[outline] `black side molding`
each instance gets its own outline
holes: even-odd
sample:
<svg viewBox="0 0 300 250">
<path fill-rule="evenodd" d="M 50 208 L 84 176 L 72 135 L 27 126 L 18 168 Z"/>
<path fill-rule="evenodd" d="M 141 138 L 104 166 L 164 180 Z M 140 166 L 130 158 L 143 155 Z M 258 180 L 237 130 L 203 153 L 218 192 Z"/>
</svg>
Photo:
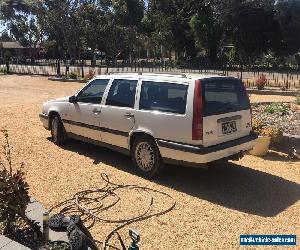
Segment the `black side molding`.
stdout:
<svg viewBox="0 0 300 250">
<path fill-rule="evenodd" d="M 90 143 L 97 146 L 103 147 L 116 151 L 125 155 L 130 156 L 130 151 L 128 149 L 116 146 L 102 142 L 85 137 L 81 136 L 71 133 L 67 133 L 67 136 L 73 139 L 79 140 L 85 142 Z"/>
<path fill-rule="evenodd" d="M 226 142 L 216 145 L 207 147 L 184 144 L 182 144 L 175 142 L 162 140 L 157 138 L 157 142 L 159 146 L 168 148 L 181 151 L 193 153 L 203 155 L 222 150 L 252 141 L 256 139 L 257 139 L 257 135 L 251 132 L 248 136 L 243 137 L 230 141 Z"/>
<path fill-rule="evenodd" d="M 79 127 L 83 127 L 95 130 L 109 133 L 126 137 L 130 136 L 129 135 L 129 133 L 127 132 L 116 130 L 111 129 L 103 127 L 96 126 L 83 123 L 69 120 L 63 119 L 62 121 L 65 123 L 72 125 L 79 126 Z"/>
</svg>

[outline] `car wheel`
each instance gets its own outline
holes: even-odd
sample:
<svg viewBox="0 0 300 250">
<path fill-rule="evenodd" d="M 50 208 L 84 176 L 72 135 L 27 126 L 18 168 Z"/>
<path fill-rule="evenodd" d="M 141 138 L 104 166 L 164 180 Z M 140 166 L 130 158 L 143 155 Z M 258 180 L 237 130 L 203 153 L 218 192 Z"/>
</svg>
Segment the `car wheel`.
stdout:
<svg viewBox="0 0 300 250">
<path fill-rule="evenodd" d="M 147 136 L 141 136 L 134 140 L 131 150 L 131 153 L 132 159 L 136 168 L 141 175 L 148 178 L 152 178 L 158 176 L 161 172 L 163 170 L 164 166 L 162 159 L 156 144 L 153 139 Z"/>
<path fill-rule="evenodd" d="M 62 123 L 60 118 L 59 117 L 55 115 L 51 120 L 51 131 L 52 141 L 57 145 L 62 145 L 65 140 L 65 132 L 64 127 Z"/>
</svg>

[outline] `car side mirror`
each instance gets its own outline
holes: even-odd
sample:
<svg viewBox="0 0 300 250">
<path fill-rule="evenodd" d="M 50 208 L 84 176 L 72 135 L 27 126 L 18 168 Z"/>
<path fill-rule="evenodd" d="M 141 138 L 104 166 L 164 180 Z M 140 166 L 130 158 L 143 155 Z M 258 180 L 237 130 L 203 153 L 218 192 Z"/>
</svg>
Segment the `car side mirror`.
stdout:
<svg viewBox="0 0 300 250">
<path fill-rule="evenodd" d="M 74 94 L 73 96 L 69 97 L 69 103 L 71 103 L 75 104 L 77 102 L 76 97 Z"/>
</svg>

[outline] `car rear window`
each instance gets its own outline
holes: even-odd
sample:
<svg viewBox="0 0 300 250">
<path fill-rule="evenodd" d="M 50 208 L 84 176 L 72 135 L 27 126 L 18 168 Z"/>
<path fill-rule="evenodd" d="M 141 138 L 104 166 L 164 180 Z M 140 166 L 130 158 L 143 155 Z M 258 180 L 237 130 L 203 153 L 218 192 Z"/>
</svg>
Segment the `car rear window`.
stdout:
<svg viewBox="0 0 300 250">
<path fill-rule="evenodd" d="M 207 116 L 214 115 L 242 110 L 249 109 L 250 105 L 248 97 L 242 82 L 237 79 L 225 79 L 218 78 L 214 79 L 209 79 L 201 80 L 203 100 L 203 116 Z"/>
<path fill-rule="evenodd" d="M 164 112 L 174 113 L 181 114 L 185 114 L 186 109 L 187 85 L 171 83 L 161 82 L 143 81 L 142 86 L 140 100 L 140 109 L 145 110 L 154 110 Z"/>
</svg>

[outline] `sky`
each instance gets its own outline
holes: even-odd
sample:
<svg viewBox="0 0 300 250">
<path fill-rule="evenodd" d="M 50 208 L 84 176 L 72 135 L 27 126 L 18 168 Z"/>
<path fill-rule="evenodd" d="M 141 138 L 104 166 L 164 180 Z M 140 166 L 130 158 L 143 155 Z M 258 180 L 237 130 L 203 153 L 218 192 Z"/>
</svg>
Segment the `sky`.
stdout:
<svg viewBox="0 0 300 250">
<path fill-rule="evenodd" d="M 0 32 L 2 32 L 5 28 L 4 22 L 0 22 Z"/>
</svg>

